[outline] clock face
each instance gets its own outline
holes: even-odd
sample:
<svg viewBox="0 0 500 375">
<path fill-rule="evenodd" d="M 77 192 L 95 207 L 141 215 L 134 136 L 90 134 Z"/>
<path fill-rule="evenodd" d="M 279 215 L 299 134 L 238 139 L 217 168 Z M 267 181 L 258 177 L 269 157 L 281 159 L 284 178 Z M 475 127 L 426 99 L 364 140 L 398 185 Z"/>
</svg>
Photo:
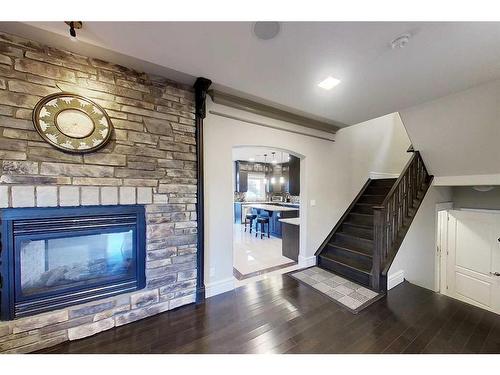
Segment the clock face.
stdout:
<svg viewBox="0 0 500 375">
<path fill-rule="evenodd" d="M 42 99 L 36 106 L 33 113 L 33 120 L 35 127 L 38 132 L 47 142 L 60 149 L 68 152 L 83 153 L 94 151 L 102 147 L 109 141 L 112 131 L 112 124 L 106 112 L 99 105 L 84 97 L 75 94 L 65 93 L 57 93 L 59 94 L 50 95 Z"/>
</svg>

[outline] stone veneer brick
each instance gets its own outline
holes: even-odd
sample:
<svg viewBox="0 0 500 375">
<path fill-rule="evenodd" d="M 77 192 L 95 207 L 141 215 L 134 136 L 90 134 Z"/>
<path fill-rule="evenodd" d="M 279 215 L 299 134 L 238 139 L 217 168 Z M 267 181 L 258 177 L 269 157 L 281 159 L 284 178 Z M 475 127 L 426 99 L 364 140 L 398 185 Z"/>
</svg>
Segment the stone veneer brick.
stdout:
<svg viewBox="0 0 500 375">
<path fill-rule="evenodd" d="M 0 207 L 126 204 L 141 204 L 146 206 L 147 234 L 147 287 L 143 290 L 43 314 L 0 323 L 0 352 L 13 353 L 34 351 L 68 340 L 81 338 L 181 306 L 195 301 L 196 275 L 196 164 L 194 94 L 191 88 L 163 79 L 152 79 L 145 74 L 98 60 L 47 47 L 0 31 L 0 51 L 11 51 L 0 59 Z M 109 143 L 100 150 L 85 155 L 65 153 L 46 144 L 35 130 L 31 121 L 31 113 L 36 103 L 45 95 L 61 91 L 74 92 L 90 98 L 102 106 L 108 113 L 115 128 Z"/>
<path fill-rule="evenodd" d="M 105 187 L 101 188 L 101 203 L 104 205 L 114 205 L 118 204 L 118 191 L 117 187 Z"/>
<path fill-rule="evenodd" d="M 86 187 L 81 187 L 81 205 L 99 205 L 100 203 L 100 196 L 99 187 L 95 187 L 85 186 Z"/>
<path fill-rule="evenodd" d="M 9 187 L 7 186 L 0 186 L 0 208 L 4 208 L 9 206 Z"/>
<path fill-rule="evenodd" d="M 80 204 L 80 199 L 79 188 L 76 186 L 63 186 L 59 188 L 60 195 L 59 193 L 59 202 L 60 206 L 79 206 Z"/>
<path fill-rule="evenodd" d="M 57 186 L 36 186 L 37 207 L 52 207 L 58 205 L 58 190 Z"/>
<path fill-rule="evenodd" d="M 12 200 L 12 207 L 35 207 L 35 197 L 34 186 L 14 186 L 11 188 Z"/>
</svg>

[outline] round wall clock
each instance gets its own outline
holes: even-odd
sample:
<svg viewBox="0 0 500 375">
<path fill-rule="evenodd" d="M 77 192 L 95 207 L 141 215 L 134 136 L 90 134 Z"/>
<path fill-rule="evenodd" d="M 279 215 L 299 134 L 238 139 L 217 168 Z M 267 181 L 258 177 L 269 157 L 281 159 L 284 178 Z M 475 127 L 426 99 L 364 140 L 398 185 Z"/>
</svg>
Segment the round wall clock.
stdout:
<svg viewBox="0 0 500 375">
<path fill-rule="evenodd" d="M 35 107 L 33 114 L 33 120 L 35 127 L 38 132 L 47 142 L 56 147 L 67 152 L 84 153 L 94 151 L 102 147 L 109 141 L 112 131 L 112 124 L 109 117 L 103 108 L 89 99 L 79 95 L 68 93 L 57 93 L 43 98 Z"/>
</svg>

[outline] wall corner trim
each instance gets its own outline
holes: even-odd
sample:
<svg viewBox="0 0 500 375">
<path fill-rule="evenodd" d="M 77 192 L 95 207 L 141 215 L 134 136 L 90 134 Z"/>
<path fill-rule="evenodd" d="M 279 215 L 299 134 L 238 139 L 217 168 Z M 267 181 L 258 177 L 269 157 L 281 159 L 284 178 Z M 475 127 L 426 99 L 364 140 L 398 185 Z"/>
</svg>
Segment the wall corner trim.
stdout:
<svg viewBox="0 0 500 375">
<path fill-rule="evenodd" d="M 316 265 L 316 256 L 305 257 L 299 254 L 298 262 L 299 266 L 300 267 L 302 268 L 314 266 Z"/>
<path fill-rule="evenodd" d="M 388 285 L 387 283 L 388 290 L 389 290 L 404 282 L 405 278 L 404 277 L 404 270 L 401 270 L 389 275 L 388 280 Z"/>
<path fill-rule="evenodd" d="M 202 303 L 205 298 L 204 271 L 204 182 L 204 172 L 203 125 L 203 121 L 206 116 L 206 97 L 207 91 L 213 81 L 199 76 L 194 83 L 195 95 L 195 113 L 196 135 L 196 159 L 197 189 L 197 200 L 196 204 L 197 222 L 197 273 L 196 296 L 196 303 Z"/>
<path fill-rule="evenodd" d="M 231 278 L 228 278 L 213 282 L 206 285 L 206 297 L 210 297 L 230 291 L 234 289 L 235 289 L 235 281 L 234 277 L 229 277 Z"/>
</svg>

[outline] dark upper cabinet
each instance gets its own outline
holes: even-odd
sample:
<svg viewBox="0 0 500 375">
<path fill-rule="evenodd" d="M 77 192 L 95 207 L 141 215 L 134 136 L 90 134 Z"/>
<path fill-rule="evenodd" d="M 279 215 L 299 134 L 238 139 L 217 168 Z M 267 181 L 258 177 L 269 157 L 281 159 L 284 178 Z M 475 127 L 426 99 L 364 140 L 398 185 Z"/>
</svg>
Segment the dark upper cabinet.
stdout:
<svg viewBox="0 0 500 375">
<path fill-rule="evenodd" d="M 289 195 L 296 196 L 300 195 L 300 159 L 290 154 L 289 169 Z"/>
<path fill-rule="evenodd" d="M 247 192 L 248 190 L 248 174 L 247 170 L 242 169 L 246 169 L 244 165 L 237 161 L 236 163 L 235 161 L 235 191 L 238 192 Z"/>
<path fill-rule="evenodd" d="M 244 161 L 235 161 L 235 191 L 240 192 L 248 192 L 248 172 L 257 172 L 265 174 L 267 181 L 267 191 L 270 193 L 288 193 L 292 195 L 300 195 L 300 159 L 290 154 L 290 162 L 279 164 L 251 163 Z"/>
</svg>

